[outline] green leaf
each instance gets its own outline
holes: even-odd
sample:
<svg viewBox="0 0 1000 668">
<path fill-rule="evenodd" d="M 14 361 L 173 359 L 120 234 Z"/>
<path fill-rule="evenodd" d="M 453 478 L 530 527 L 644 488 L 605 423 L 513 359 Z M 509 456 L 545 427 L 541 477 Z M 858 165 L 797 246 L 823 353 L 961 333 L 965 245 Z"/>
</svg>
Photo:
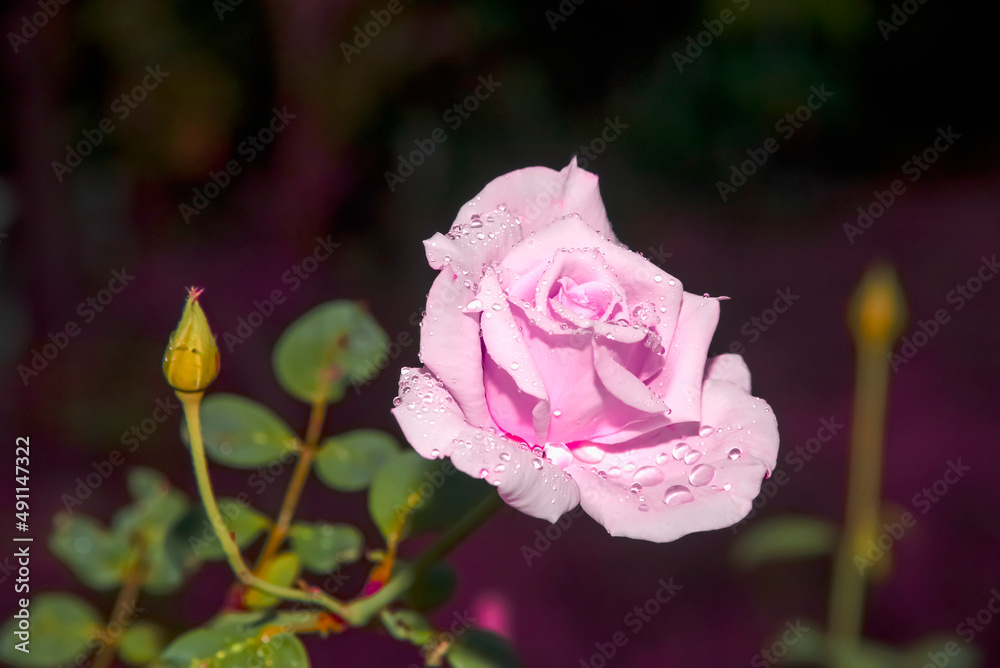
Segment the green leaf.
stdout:
<svg viewBox="0 0 1000 668">
<path fill-rule="evenodd" d="M 482 629 L 470 629 L 458 637 L 446 655 L 449 664 L 454 668 L 515 668 L 522 665 L 517 653 L 503 638 L 496 634 Z"/>
<path fill-rule="evenodd" d="M 369 492 L 369 512 L 385 538 L 395 533 L 400 539 L 411 533 L 416 534 L 449 526 L 488 494 L 496 493 L 488 483 L 473 479 L 456 469 L 449 460 L 427 460 L 411 450 L 396 454 L 377 471 Z"/>
<path fill-rule="evenodd" d="M 100 615 L 91 604 L 73 595 L 59 592 L 37 594 L 32 599 L 28 609 L 30 626 L 28 642 L 25 647 L 29 652 L 23 652 L 16 648 L 23 640 L 14 634 L 19 630 L 19 620 L 15 618 L 8 620 L 1 629 L 3 641 L 0 645 L 0 663 L 21 668 L 51 668 L 58 665 L 73 664 L 79 656 L 81 666 L 94 648 L 88 646 L 89 642 L 102 627 Z"/>
<path fill-rule="evenodd" d="M 735 541 L 731 551 L 731 558 L 740 568 L 749 569 L 767 561 L 812 558 L 832 553 L 837 537 L 836 527 L 828 521 L 810 517 L 782 516 L 758 522 L 744 530 L 743 534 Z"/>
<path fill-rule="evenodd" d="M 372 316 L 358 303 L 347 301 L 332 301 L 312 309 L 289 326 L 276 344 L 273 361 L 276 375 L 283 388 L 297 398 L 310 404 L 317 400 L 336 401 L 342 398 L 348 384 L 369 381 L 380 370 L 379 357 L 384 356 L 389 342 L 388 337 Z"/>
<path fill-rule="evenodd" d="M 171 486 L 166 477 L 152 469 L 141 467 L 129 471 L 128 487 L 135 500 L 132 505 L 122 509 L 116 514 L 112 522 L 113 534 L 131 545 L 137 536 L 141 536 L 145 560 L 145 570 L 142 586 L 148 592 L 159 594 L 175 591 L 183 582 L 185 572 L 190 567 L 179 545 L 172 544 L 176 539 L 172 530 L 184 517 L 190 505 L 186 495 Z"/>
<path fill-rule="evenodd" d="M 202 434 L 208 456 L 217 463 L 236 468 L 256 468 L 281 458 L 290 456 L 297 451 L 296 438 L 289 427 L 269 409 L 258 402 L 235 394 L 217 393 L 209 396 L 204 400 L 201 408 Z"/>
<path fill-rule="evenodd" d="M 132 546 L 127 536 L 119 532 L 112 533 L 88 516 L 78 514 L 73 516 L 60 513 L 54 518 L 55 529 L 49 540 L 49 546 L 54 555 L 66 564 L 82 582 L 92 589 L 107 590 L 120 586 L 131 556 Z"/>
<path fill-rule="evenodd" d="M 225 524 L 241 549 L 250 545 L 263 533 L 271 527 L 272 523 L 270 519 L 238 498 L 222 497 L 217 500 Z M 223 559 L 225 555 L 220 541 L 203 508 L 199 508 L 186 516 L 175 532 L 177 536 L 190 550 L 195 561 Z"/>
<path fill-rule="evenodd" d="M 295 552 L 285 552 L 276 555 L 263 564 L 259 572 L 260 577 L 268 582 L 281 586 L 287 587 L 297 580 L 301 571 L 300 559 Z M 250 589 L 243 600 L 247 607 L 253 609 L 270 607 L 276 605 L 280 602 L 276 597 L 256 589 Z"/>
<path fill-rule="evenodd" d="M 436 562 L 426 569 L 405 594 L 401 597 L 401 601 L 406 605 L 421 612 L 431 610 L 438 607 L 447 601 L 455 589 L 457 579 L 454 569 L 445 562 Z"/>
<path fill-rule="evenodd" d="M 255 627 L 251 633 L 241 633 L 232 628 L 213 629 L 207 628 L 196 629 L 180 636 L 166 648 L 155 665 L 170 668 L 245 668 L 249 666 L 272 666 L 284 668 L 309 668 L 309 659 L 305 649 L 297 637 L 291 634 L 267 634 L 267 643 L 261 638 L 267 628 Z"/>
<path fill-rule="evenodd" d="M 435 633 L 433 625 L 421 614 L 412 610 L 401 609 L 393 611 L 385 610 L 382 614 L 382 619 L 385 627 L 395 639 L 408 641 L 417 645 L 423 645 L 432 639 Z"/>
<path fill-rule="evenodd" d="M 138 620 L 129 627 L 123 635 L 119 648 L 119 655 L 123 661 L 131 665 L 146 665 L 158 656 L 163 649 L 167 635 L 165 630 L 160 625 L 144 620 Z"/>
<path fill-rule="evenodd" d="M 978 668 L 982 663 L 982 652 L 975 646 L 952 635 L 944 634 L 936 634 L 915 642 L 906 649 L 902 665 L 910 666 L 937 665 L 945 665 L 949 668 Z"/>
<path fill-rule="evenodd" d="M 353 563 L 360 558 L 363 545 L 363 536 L 358 529 L 348 524 L 325 524 L 295 523 L 290 527 L 291 548 L 299 557 L 304 568 L 317 573 L 328 573 L 343 563 Z"/>
<path fill-rule="evenodd" d="M 369 429 L 359 429 L 325 440 L 316 454 L 316 470 L 319 477 L 326 485 L 335 490 L 347 492 L 357 491 L 367 488 L 371 483 L 377 470 L 396 453 L 400 450 L 398 442 L 389 434 L 381 431 Z"/>
</svg>

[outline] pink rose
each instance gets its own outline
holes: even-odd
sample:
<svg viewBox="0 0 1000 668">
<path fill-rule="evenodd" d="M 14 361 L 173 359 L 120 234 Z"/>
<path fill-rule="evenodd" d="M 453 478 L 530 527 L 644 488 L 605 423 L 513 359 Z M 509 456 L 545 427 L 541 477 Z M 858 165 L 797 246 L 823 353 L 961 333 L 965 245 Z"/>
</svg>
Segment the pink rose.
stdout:
<svg viewBox="0 0 1000 668">
<path fill-rule="evenodd" d="M 597 176 L 578 168 L 575 161 L 560 172 L 540 167 L 522 169 L 495 179 L 460 211 L 450 231 L 425 241 L 428 262 L 440 272 L 431 288 L 421 329 L 420 356 L 424 369 L 403 368 L 394 414 L 409 442 L 424 458 L 450 457 L 458 469 L 496 484 L 502 499 L 523 512 L 553 522 L 578 504 L 612 534 L 665 543 L 691 532 L 727 527 L 747 515 L 765 474 L 774 466 L 779 442 L 775 418 L 765 402 L 750 395 L 750 373 L 739 355 L 722 355 L 707 361 L 707 350 L 719 317 L 719 299 L 684 292 L 680 281 L 622 245 L 613 234 L 599 193 Z"/>
</svg>

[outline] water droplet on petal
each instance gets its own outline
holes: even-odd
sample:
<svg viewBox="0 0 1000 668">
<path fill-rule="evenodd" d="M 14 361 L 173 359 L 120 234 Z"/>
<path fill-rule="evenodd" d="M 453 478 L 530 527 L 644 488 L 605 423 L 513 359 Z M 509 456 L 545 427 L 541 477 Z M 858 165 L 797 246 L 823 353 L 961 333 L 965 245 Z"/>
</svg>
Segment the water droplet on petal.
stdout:
<svg viewBox="0 0 1000 668">
<path fill-rule="evenodd" d="M 561 443 L 548 443 L 545 447 L 545 456 L 557 466 L 564 468 L 573 462 L 573 455 L 565 444 Z"/>
<path fill-rule="evenodd" d="M 660 283 L 663 279 L 661 275 L 656 275 L 654 276 L 654 280 L 656 283 Z"/>
<path fill-rule="evenodd" d="M 469 310 L 478 310 L 482 309 L 482 303 L 480 299 L 475 299 L 467 304 L 466 308 Z"/>
<path fill-rule="evenodd" d="M 661 452 L 656 455 L 655 461 L 657 465 L 662 465 L 668 460 L 668 456 L 666 452 Z"/>
<path fill-rule="evenodd" d="M 510 364 L 510 368 L 513 370 L 518 370 L 519 368 L 519 364 L 515 362 L 513 362 Z"/>
<path fill-rule="evenodd" d="M 691 450 L 690 446 L 685 442 L 680 442 L 673 447 L 672 451 L 672 455 L 675 460 L 679 460 L 683 459 L 686 454 Z"/>
<path fill-rule="evenodd" d="M 637 509 L 641 512 L 648 512 L 649 508 L 646 504 L 640 504 Z"/>
<path fill-rule="evenodd" d="M 630 490 L 632 494 L 638 494 L 638 492 L 642 490 L 642 484 L 640 483 L 634 483 L 630 486 Z"/>
<path fill-rule="evenodd" d="M 666 490 L 662 501 L 669 506 L 677 506 L 688 503 L 694 500 L 694 495 L 688 488 L 682 485 L 673 485 Z"/>
<path fill-rule="evenodd" d="M 506 467 L 502 464 L 499 464 L 494 467 L 493 471 L 497 473 L 501 473 L 504 472 Z"/>
<path fill-rule="evenodd" d="M 621 477 L 622 471 L 618 466 L 613 466 L 608 469 L 608 476 L 614 478 Z"/>
<path fill-rule="evenodd" d="M 488 469 L 484 468 L 479 471 L 479 477 L 483 479 L 487 478 L 489 474 L 489 473 Z"/>
<path fill-rule="evenodd" d="M 697 487 L 706 485 L 715 477 L 715 468 L 708 464 L 700 464 L 692 469 L 688 475 L 688 479 L 691 485 Z"/>
<path fill-rule="evenodd" d="M 703 452 L 696 450 L 690 450 L 684 457 L 684 463 L 690 465 L 695 463 L 703 456 Z"/>
<path fill-rule="evenodd" d="M 541 469 L 543 464 L 542 460 L 540 458 L 536 457 L 531 460 L 531 464 L 533 468 L 537 469 Z"/>
<path fill-rule="evenodd" d="M 432 449 L 430 453 L 432 458 L 438 458 L 441 452 L 437 449 Z"/>
<path fill-rule="evenodd" d="M 661 470 L 655 467 L 649 466 L 644 466 L 635 471 L 633 478 L 634 481 L 644 486 L 654 486 L 662 482 L 665 476 Z"/>
<path fill-rule="evenodd" d="M 556 410 L 553 411 L 553 415 L 554 417 L 558 417 L 562 414 L 561 410 L 556 409 Z"/>
<path fill-rule="evenodd" d="M 709 437 L 714 431 L 713 427 L 705 425 L 700 428 L 699 435 L 700 437 L 705 438 Z"/>
<path fill-rule="evenodd" d="M 735 460 L 739 458 L 742 454 L 741 448 L 733 448 L 728 451 L 727 455 L 730 460 Z"/>
</svg>

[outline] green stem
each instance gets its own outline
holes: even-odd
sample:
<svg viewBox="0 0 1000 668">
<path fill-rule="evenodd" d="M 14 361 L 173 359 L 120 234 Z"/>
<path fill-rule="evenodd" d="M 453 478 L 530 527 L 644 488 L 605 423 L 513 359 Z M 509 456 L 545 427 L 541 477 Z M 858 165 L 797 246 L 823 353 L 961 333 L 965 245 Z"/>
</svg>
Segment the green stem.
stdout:
<svg viewBox="0 0 1000 668">
<path fill-rule="evenodd" d="M 318 444 L 326 414 L 327 401 L 324 397 L 313 402 L 304 443 L 278 516 L 277 521 L 269 534 L 268 539 L 257 561 L 258 568 L 276 554 L 287 534 L 317 451 Z"/>
<path fill-rule="evenodd" d="M 317 589 L 305 591 L 277 585 L 254 575 L 243 558 L 239 548 L 225 524 L 212 488 L 202 437 L 200 419 L 200 402 L 204 392 L 190 393 L 178 391 L 177 395 L 182 403 L 190 436 L 192 457 L 200 496 L 211 523 L 220 541 L 221 546 L 234 573 L 243 584 L 282 599 L 315 604 L 326 609 L 342 618 L 345 608 L 345 604 Z"/>
<path fill-rule="evenodd" d="M 445 556 L 461 542 L 470 535 L 504 505 L 498 494 L 490 493 L 452 526 L 413 563 L 400 568 L 382 589 L 368 597 L 357 599 L 348 604 L 342 616 L 351 626 L 363 626 L 369 623 L 381 609 L 395 601 L 409 589 L 424 570 Z"/>
<path fill-rule="evenodd" d="M 123 582 L 105 630 L 106 636 L 112 624 L 118 621 L 120 628 L 116 634 L 110 637 L 106 644 L 95 656 L 91 668 L 109 668 L 113 665 L 122 637 L 134 620 L 134 613 L 145 571 L 145 548 L 141 540 L 137 538 Z"/>
<path fill-rule="evenodd" d="M 831 586 L 829 618 L 829 633 L 831 641 L 846 650 L 857 646 L 861 638 L 864 616 L 867 569 L 859 569 L 854 559 L 869 539 L 875 538 L 881 511 L 881 483 L 886 405 L 889 377 L 885 346 L 873 345 L 861 345 L 858 350 L 857 369 L 849 469 L 848 491 L 844 531 L 835 562 Z"/>
</svg>

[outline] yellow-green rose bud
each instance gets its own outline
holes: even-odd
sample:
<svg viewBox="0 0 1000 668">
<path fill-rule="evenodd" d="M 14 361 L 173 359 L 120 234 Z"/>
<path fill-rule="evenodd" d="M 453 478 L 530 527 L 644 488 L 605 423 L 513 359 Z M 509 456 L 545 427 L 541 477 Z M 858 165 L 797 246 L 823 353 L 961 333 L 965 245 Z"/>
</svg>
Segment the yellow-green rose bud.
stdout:
<svg viewBox="0 0 1000 668">
<path fill-rule="evenodd" d="M 220 365 L 220 357 L 216 342 L 203 311 L 197 300 L 203 289 L 191 288 L 178 326 L 172 334 L 164 356 L 163 368 L 166 379 L 175 390 L 187 392 L 198 392 L 204 390 L 218 376 Z"/>
</svg>

